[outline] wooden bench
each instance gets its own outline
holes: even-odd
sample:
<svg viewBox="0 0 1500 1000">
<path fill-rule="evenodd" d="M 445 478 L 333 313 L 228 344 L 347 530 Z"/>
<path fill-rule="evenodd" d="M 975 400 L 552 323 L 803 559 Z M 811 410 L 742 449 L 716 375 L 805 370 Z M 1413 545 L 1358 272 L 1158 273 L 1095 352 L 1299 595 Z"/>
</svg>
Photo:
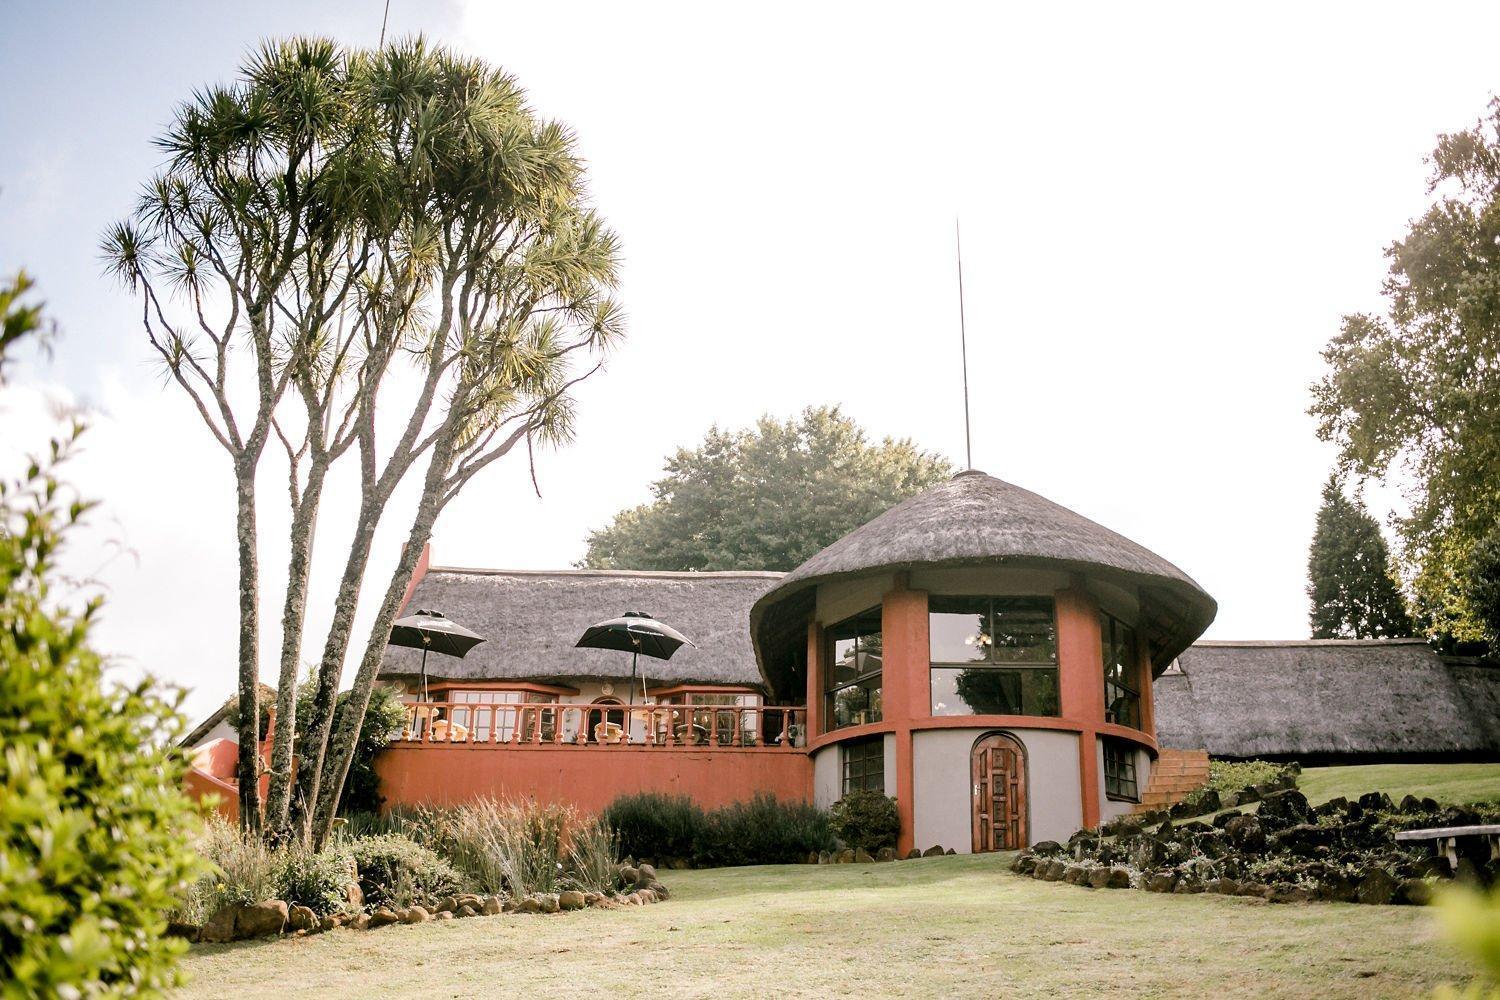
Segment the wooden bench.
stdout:
<svg viewBox="0 0 1500 1000">
<path fill-rule="evenodd" d="M 1397 832 L 1395 838 L 1397 842 L 1433 842 L 1437 853 L 1446 858 L 1451 872 L 1456 870 L 1460 854 L 1459 847 L 1461 842 L 1478 847 L 1481 841 L 1487 846 L 1490 861 L 1500 858 L 1500 824 L 1417 829 Z"/>
</svg>

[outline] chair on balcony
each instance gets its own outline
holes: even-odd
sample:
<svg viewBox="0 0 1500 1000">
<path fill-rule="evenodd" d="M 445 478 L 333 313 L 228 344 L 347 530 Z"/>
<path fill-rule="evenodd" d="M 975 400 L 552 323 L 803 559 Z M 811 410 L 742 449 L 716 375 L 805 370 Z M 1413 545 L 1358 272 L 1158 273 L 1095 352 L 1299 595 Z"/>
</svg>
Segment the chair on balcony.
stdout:
<svg viewBox="0 0 1500 1000">
<path fill-rule="evenodd" d="M 596 743 L 611 745 L 617 745 L 624 741 L 625 734 L 624 729 L 620 724 L 609 722 L 602 722 L 595 725 L 594 730 L 594 738 Z"/>
</svg>

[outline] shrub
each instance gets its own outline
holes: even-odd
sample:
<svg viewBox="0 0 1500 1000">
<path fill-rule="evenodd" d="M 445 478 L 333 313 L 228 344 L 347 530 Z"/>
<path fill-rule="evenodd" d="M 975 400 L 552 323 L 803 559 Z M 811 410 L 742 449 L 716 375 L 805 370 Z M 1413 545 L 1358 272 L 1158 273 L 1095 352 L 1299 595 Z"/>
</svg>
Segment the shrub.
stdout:
<svg viewBox="0 0 1500 1000">
<path fill-rule="evenodd" d="M 464 880 L 458 871 L 440 855 L 403 835 L 394 833 L 351 839 L 345 844 L 356 865 L 360 885 L 368 906 L 405 906 L 418 896 L 445 895 L 460 891 L 464 886 Z"/>
<path fill-rule="evenodd" d="M 605 809 L 603 820 L 618 833 L 620 850 L 623 854 L 637 858 L 676 859 L 690 859 L 702 837 L 706 821 L 705 811 L 687 796 L 653 793 L 640 793 L 619 797 Z"/>
<path fill-rule="evenodd" d="M 339 815 L 377 812 L 383 802 L 378 777 L 374 768 L 374 759 L 402 729 L 406 719 L 406 708 L 397 689 L 387 684 L 376 684 L 372 689 L 367 711 L 363 719 L 340 799 Z M 298 686 L 297 720 L 309 719 L 313 715 L 316 684 L 311 678 Z M 338 695 L 335 704 L 335 718 L 340 718 L 350 694 L 346 691 Z M 300 726 L 296 735 L 298 742 L 296 752 L 301 756 L 306 756 L 300 742 L 305 735 Z"/>
<path fill-rule="evenodd" d="M 213 815 L 192 847 L 206 864 L 201 876 L 184 890 L 170 914 L 174 919 L 200 924 L 222 906 L 233 903 L 250 904 L 281 897 L 282 858 L 259 837 L 245 835 L 237 826 Z"/>
<path fill-rule="evenodd" d="M 579 825 L 570 832 L 567 851 L 566 880 L 572 887 L 586 891 L 604 892 L 614 888 L 618 876 L 620 853 L 618 836 L 602 818 L 594 818 Z"/>
<path fill-rule="evenodd" d="M 1289 765 L 1262 760 L 1229 761 L 1213 759 L 1210 763 L 1210 777 L 1206 787 L 1215 791 L 1221 795 L 1241 790 L 1249 786 L 1271 782 L 1283 776 L 1289 769 Z"/>
<path fill-rule="evenodd" d="M 900 830 L 899 813 L 894 799 L 874 790 L 859 790 L 847 794 L 832 807 L 832 827 L 835 834 L 848 847 L 864 849 L 872 854 L 882 848 L 895 846 Z"/>
<path fill-rule="evenodd" d="M 694 861 L 705 866 L 722 866 L 799 863 L 805 861 L 808 854 L 834 847 L 834 839 L 828 815 L 807 804 L 782 802 L 767 794 L 758 794 L 749 802 L 734 803 L 709 812 L 705 826 L 694 853 Z"/>
<path fill-rule="evenodd" d="M 88 504 L 68 500 L 53 473 L 79 435 L 77 426 L 69 440 L 52 442 L 50 461 L 34 460 L 20 481 L 0 482 L 0 991 L 7 996 L 84 996 L 158 993 L 176 984 L 175 961 L 184 944 L 165 935 L 165 914 L 200 868 L 187 843 L 197 810 L 180 789 L 187 761 L 174 745 L 182 730 L 177 704 L 151 679 L 130 685 L 106 684 L 101 661 L 88 642 L 98 600 L 76 607 L 54 561 Z M 13 288 L 0 283 L 0 313 L 8 339 L 25 328 L 15 321 Z"/>
<path fill-rule="evenodd" d="M 338 912 L 349 908 L 347 888 L 351 880 L 352 857 L 339 849 L 327 849 L 319 854 L 299 845 L 295 845 L 282 851 L 278 873 L 279 891 L 277 897 L 291 904 L 302 904 L 320 915 Z"/>
</svg>

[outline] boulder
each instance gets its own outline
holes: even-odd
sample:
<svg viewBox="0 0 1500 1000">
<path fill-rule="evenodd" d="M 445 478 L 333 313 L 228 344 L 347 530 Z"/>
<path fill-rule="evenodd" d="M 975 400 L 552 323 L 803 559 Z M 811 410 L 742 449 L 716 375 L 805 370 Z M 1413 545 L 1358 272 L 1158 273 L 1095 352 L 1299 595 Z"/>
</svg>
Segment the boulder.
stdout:
<svg viewBox="0 0 1500 1000">
<path fill-rule="evenodd" d="M 667 887 L 662 883 L 658 881 L 654 881 L 645 887 L 655 893 L 658 900 L 664 901 L 670 899 L 670 893 Z"/>
<path fill-rule="evenodd" d="M 839 851 L 835 858 L 835 862 L 839 864 L 847 864 L 855 862 L 855 850 L 846 848 Z"/>
<path fill-rule="evenodd" d="M 1112 832 L 1114 836 L 1122 838 L 1139 835 L 1143 829 L 1140 823 L 1134 818 L 1130 816 L 1121 816 L 1112 823 Z"/>
<path fill-rule="evenodd" d="M 542 906 L 539 898 L 535 896 L 528 896 L 520 901 L 518 912 L 525 913 L 538 913 L 542 912 Z"/>
<path fill-rule="evenodd" d="M 1046 881 L 1061 881 L 1069 866 L 1064 862 L 1058 859 L 1053 859 L 1046 866 L 1045 872 L 1040 877 Z"/>
<path fill-rule="evenodd" d="M 820 851 L 817 856 L 817 863 L 825 865 L 831 863 L 833 859 L 829 851 Z"/>
<path fill-rule="evenodd" d="M 1129 871 L 1121 867 L 1112 867 L 1107 870 L 1107 876 L 1102 887 L 1112 889 L 1125 889 L 1130 888 L 1131 883 Z"/>
<path fill-rule="evenodd" d="M 941 846 L 935 845 L 922 852 L 922 857 L 926 858 L 942 856 L 944 852 Z"/>
<path fill-rule="evenodd" d="M 1237 793 L 1238 804 L 1242 806 L 1254 802 L 1259 801 L 1261 797 L 1261 792 L 1257 786 L 1246 786 Z"/>
<path fill-rule="evenodd" d="M 1357 894 L 1359 903 L 1375 905 L 1389 904 L 1394 901 L 1399 885 L 1398 880 L 1389 872 L 1382 868 L 1377 867 L 1370 870 L 1360 882 Z"/>
<path fill-rule="evenodd" d="M 1170 893 L 1175 890 L 1178 879 L 1174 873 L 1168 872 L 1158 872 L 1146 876 L 1143 882 L 1143 887 L 1146 891 L 1160 893 Z"/>
<path fill-rule="evenodd" d="M 1048 856 L 1062 853 L 1063 847 L 1055 841 L 1048 840 L 1038 842 L 1030 848 L 1032 852 L 1039 855 Z"/>
<path fill-rule="evenodd" d="M 386 907 L 380 907 L 368 916 L 368 928 L 373 929 L 394 924 L 400 922 L 400 915 Z M 446 913 L 451 915 L 451 911 L 440 911 Z"/>
<path fill-rule="evenodd" d="M 1399 884 L 1393 901 L 1398 904 L 1409 905 L 1427 905 L 1432 899 L 1432 886 L 1423 879 L 1403 879 Z"/>
<path fill-rule="evenodd" d="M 1093 888 L 1104 888 L 1108 883 L 1112 869 L 1101 867 L 1088 870 L 1084 879 L 1080 884 L 1085 884 Z"/>
<path fill-rule="evenodd" d="M 1351 903 L 1357 902 L 1359 880 L 1339 872 L 1330 872 L 1320 879 L 1314 897 L 1321 901 Z"/>
<path fill-rule="evenodd" d="M 202 942 L 221 943 L 235 940 L 235 930 L 238 914 L 243 907 L 239 904 L 229 904 L 222 907 L 209 917 L 200 929 L 199 938 Z"/>
<path fill-rule="evenodd" d="M 326 915 L 320 918 L 318 928 L 319 932 L 327 932 L 332 930 L 339 926 L 341 922 L 333 915 Z"/>
<path fill-rule="evenodd" d="M 919 849 L 913 848 L 905 855 L 905 860 L 913 860 L 918 859 L 923 856 L 921 851 Z"/>
<path fill-rule="evenodd" d="M 370 919 L 370 915 L 362 912 L 355 915 L 354 918 L 346 925 L 357 930 L 364 930 L 369 927 Z"/>
<path fill-rule="evenodd" d="M 1148 834 L 1137 837 L 1128 849 L 1127 856 L 1130 864 L 1138 869 L 1144 870 L 1155 867 L 1164 860 L 1166 851 L 1165 845 L 1155 837 Z"/>
<path fill-rule="evenodd" d="M 897 857 L 897 853 L 894 847 L 882 847 L 876 852 L 875 859 L 878 862 L 896 861 Z"/>
<path fill-rule="evenodd" d="M 1242 814 L 1234 810 L 1228 810 L 1217 813 L 1213 818 L 1211 824 L 1215 829 L 1225 829 L 1231 821 Z"/>
<path fill-rule="evenodd" d="M 482 912 L 484 903 L 482 896 L 472 893 L 465 893 L 456 897 L 456 901 L 460 907 L 467 906 L 473 909 L 477 912 Z"/>
<path fill-rule="evenodd" d="M 483 909 L 477 909 L 468 903 L 462 903 L 454 913 L 455 917 L 460 918 L 466 918 L 479 916 Z"/>
<path fill-rule="evenodd" d="M 1016 874 L 1029 875 L 1035 868 L 1038 860 L 1036 856 L 1028 851 L 1023 851 L 1010 863 L 1009 870 Z"/>
<path fill-rule="evenodd" d="M 502 913 L 508 914 L 520 912 L 522 905 L 522 901 L 513 897 L 506 900 L 502 905 Z"/>
<path fill-rule="evenodd" d="M 1218 880 L 1214 890 L 1219 894 L 1227 896 L 1235 896 L 1239 895 L 1241 891 L 1240 884 L 1235 878 L 1223 877 Z"/>
<path fill-rule="evenodd" d="M 1293 788 L 1277 790 L 1263 796 L 1258 814 L 1264 826 L 1266 819 L 1273 818 L 1283 821 L 1278 825 L 1285 826 L 1307 823 L 1312 817 L 1306 798 L 1299 790 Z"/>
<path fill-rule="evenodd" d="M 236 920 L 235 929 L 237 939 L 244 939 L 282 934 L 288 922 L 289 908 L 286 902 L 279 900 L 271 900 L 244 907 L 240 910 Z"/>
<path fill-rule="evenodd" d="M 445 912 L 452 913 L 457 909 L 458 905 L 456 897 L 452 896 L 448 896 L 440 898 L 436 905 L 436 912 L 440 913 Z"/>
<path fill-rule="evenodd" d="M 1362 809 L 1369 811 L 1391 811 L 1393 807 L 1391 799 L 1385 792 L 1367 792 L 1359 797 L 1358 801 Z"/>
<path fill-rule="evenodd" d="M 647 888 L 637 890 L 633 895 L 637 896 L 641 904 L 653 904 L 658 901 L 655 892 Z"/>
<path fill-rule="evenodd" d="M 957 852 L 955 848 L 949 848 L 943 853 L 947 856 L 956 856 Z"/>
<path fill-rule="evenodd" d="M 453 911 L 441 911 L 434 915 L 434 920 L 442 921 L 443 920 L 451 920 L 455 919 L 455 915 Z"/>
<path fill-rule="evenodd" d="M 1236 807 L 1242 803 L 1239 792 L 1230 792 L 1220 796 L 1220 808 L 1226 809 Z"/>
<path fill-rule="evenodd" d="M 647 884 L 658 879 L 657 869 L 652 865 L 644 862 L 637 866 L 638 873 L 637 884 Z"/>
<path fill-rule="evenodd" d="M 308 906 L 297 904 L 289 908 L 287 923 L 294 930 L 309 931 L 316 930 L 319 922 L 317 914 Z"/>
<path fill-rule="evenodd" d="M 559 895 L 550 893 L 548 894 L 543 894 L 538 898 L 540 912 L 545 913 L 554 913 L 559 912 L 560 908 Z"/>
<path fill-rule="evenodd" d="M 169 920 L 165 932 L 166 936 L 171 937 L 181 938 L 191 942 L 198 940 L 201 929 L 198 925 L 183 921 Z"/>
<path fill-rule="evenodd" d="M 1195 894 L 1204 892 L 1204 883 L 1194 878 L 1188 877 L 1183 877 L 1178 881 L 1173 890 L 1174 894 Z"/>
<path fill-rule="evenodd" d="M 1397 806 L 1398 811 L 1404 814 L 1420 813 L 1424 810 L 1420 799 L 1411 794 L 1407 794 L 1402 798 Z"/>
<path fill-rule="evenodd" d="M 873 863 L 875 859 L 862 847 L 855 849 L 854 858 L 854 862 L 862 864 L 869 863 Z"/>
<path fill-rule="evenodd" d="M 1310 898 L 1310 893 L 1305 887 L 1291 883 L 1281 882 L 1271 886 L 1265 897 L 1269 903 L 1281 904 L 1307 902 Z"/>
<path fill-rule="evenodd" d="M 501 913 L 503 909 L 503 901 L 499 895 L 486 896 L 483 903 L 482 912 L 486 915 L 497 915 Z"/>
<path fill-rule="evenodd" d="M 1314 857 L 1324 853 L 1338 841 L 1338 831 L 1335 827 L 1306 823 L 1289 826 L 1274 836 L 1277 848 L 1304 857 Z"/>
<path fill-rule="evenodd" d="M 345 885 L 345 897 L 348 904 L 351 909 L 358 909 L 364 906 L 365 901 L 362 889 L 356 878 Z"/>
<path fill-rule="evenodd" d="M 568 890 L 559 894 L 558 899 L 560 909 L 572 911 L 584 908 L 587 904 L 584 893 L 577 890 Z"/>
<path fill-rule="evenodd" d="M 427 909 L 420 905 L 414 905 L 402 913 L 402 922 L 406 924 L 416 924 L 431 921 L 431 915 Z"/>
<path fill-rule="evenodd" d="M 1067 865 L 1061 880 L 1070 884 L 1081 885 L 1088 884 L 1090 869 L 1081 865 Z"/>
<path fill-rule="evenodd" d="M 639 872 L 637 868 L 627 865 L 622 865 L 619 871 L 620 877 L 624 884 L 628 886 L 635 884 L 639 878 Z"/>
</svg>

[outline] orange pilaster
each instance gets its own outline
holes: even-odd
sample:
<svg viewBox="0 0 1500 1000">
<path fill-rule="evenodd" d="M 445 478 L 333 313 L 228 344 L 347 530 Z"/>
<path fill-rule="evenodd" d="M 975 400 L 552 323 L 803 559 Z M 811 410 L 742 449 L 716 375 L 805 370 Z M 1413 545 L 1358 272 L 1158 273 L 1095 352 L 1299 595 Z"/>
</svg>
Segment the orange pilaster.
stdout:
<svg viewBox="0 0 1500 1000">
<path fill-rule="evenodd" d="M 1060 705 L 1062 718 L 1079 726 L 1079 768 L 1081 787 L 1082 822 L 1085 827 L 1097 826 L 1100 819 L 1100 779 L 1097 755 L 1097 727 L 1103 722 L 1105 710 L 1102 665 L 1102 644 L 1097 604 L 1082 586 L 1077 583 L 1055 594 Z"/>
<path fill-rule="evenodd" d="M 807 642 L 806 691 L 805 703 L 807 712 L 806 721 L 807 730 L 805 736 L 809 742 L 824 731 L 822 716 L 824 701 L 822 694 L 824 682 L 822 660 L 823 632 L 816 620 L 809 620 Z"/>
<path fill-rule="evenodd" d="M 913 848 L 914 842 L 914 799 L 913 722 L 930 713 L 928 614 L 927 592 L 905 589 L 904 581 L 898 580 L 897 587 L 885 595 L 882 603 L 883 687 L 882 694 L 884 723 L 892 725 L 896 754 L 896 797 L 901 826 L 897 848 L 902 856 Z"/>
<path fill-rule="evenodd" d="M 1139 673 L 1140 709 L 1140 730 L 1150 737 L 1155 739 L 1154 715 L 1153 674 L 1147 641 L 1143 635 L 1138 635 L 1137 653 Z"/>
</svg>

